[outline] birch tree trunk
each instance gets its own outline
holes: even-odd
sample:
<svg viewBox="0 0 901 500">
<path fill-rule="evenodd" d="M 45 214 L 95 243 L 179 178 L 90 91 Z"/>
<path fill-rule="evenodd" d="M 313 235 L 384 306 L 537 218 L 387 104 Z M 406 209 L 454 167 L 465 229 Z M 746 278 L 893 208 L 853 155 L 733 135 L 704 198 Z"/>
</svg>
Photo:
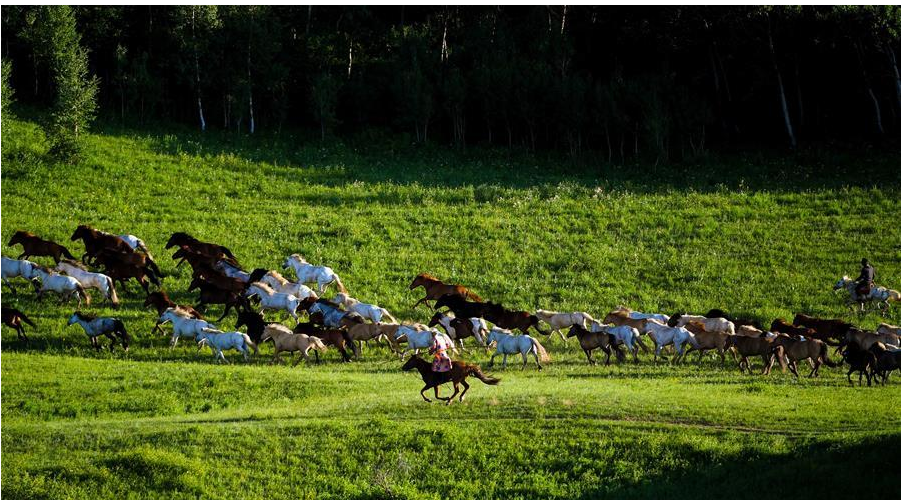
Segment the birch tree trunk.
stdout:
<svg viewBox="0 0 901 500">
<path fill-rule="evenodd" d="M 195 27 L 196 7 L 192 6 L 191 9 L 191 29 L 195 71 L 195 77 L 196 95 L 200 127 L 202 132 L 206 130 L 206 124 L 203 111 L 201 91 L 201 85 L 199 69 L 199 58 Z"/>
<path fill-rule="evenodd" d="M 881 114 L 881 108 L 877 97 L 874 92 L 870 82 L 863 57 L 863 52 L 859 43 L 855 42 L 854 44 L 858 60 L 865 89 L 871 101 L 873 108 L 873 113 L 874 123 L 876 130 L 879 135 L 883 135 L 884 131 Z"/>
<path fill-rule="evenodd" d="M 781 73 L 777 62 L 769 17 L 767 15 L 768 39 L 771 59 L 776 78 L 781 108 L 787 135 L 789 140 L 790 148 L 795 149 L 797 144 L 791 120 Z"/>
<path fill-rule="evenodd" d="M 889 44 L 885 44 L 885 51 L 890 63 L 890 69 L 894 79 L 896 103 L 899 111 L 901 111 L 901 75 L 899 75 L 899 71 L 895 54 L 893 49 Z"/>
</svg>

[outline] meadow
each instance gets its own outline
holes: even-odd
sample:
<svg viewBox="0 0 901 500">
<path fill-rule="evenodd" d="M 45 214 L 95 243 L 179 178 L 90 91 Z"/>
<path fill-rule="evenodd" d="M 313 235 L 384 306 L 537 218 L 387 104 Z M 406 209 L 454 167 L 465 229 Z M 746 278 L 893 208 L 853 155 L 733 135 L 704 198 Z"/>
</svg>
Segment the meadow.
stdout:
<svg viewBox="0 0 901 500">
<path fill-rule="evenodd" d="M 545 370 L 487 367 L 488 355 L 475 349 L 461 355 L 503 379 L 495 388 L 474 381 L 465 403 L 446 406 L 422 402 L 418 374 L 400 372 L 398 359 L 374 345 L 359 360 L 343 365 L 333 350 L 320 365 L 267 366 L 271 345 L 249 364 L 216 365 L 210 352 L 185 343 L 169 350 L 167 336 L 149 334 L 155 319 L 134 282 L 121 293 L 120 311 L 95 302 L 90 311 L 122 318 L 135 339 L 130 351 L 94 351 L 80 327 L 64 327 L 75 305 L 36 300 L 21 280 L 16 296 L 3 289 L 3 304 L 20 308 L 38 324 L 25 344 L 8 328 L 2 330 L 2 494 L 11 498 L 259 498 L 661 498 L 792 496 L 798 498 L 885 496 L 896 488 L 901 445 L 901 394 L 897 377 L 887 387 L 849 387 L 843 369 L 823 369 L 818 379 L 740 374 L 732 361 L 654 365 L 646 354 L 639 365 L 588 366 L 575 343 L 542 338 L 553 358 Z M 488 149 L 414 148 L 388 135 L 325 143 L 289 134 L 248 137 L 211 133 L 141 131 L 103 124 L 89 138 L 81 166 L 59 165 L 48 160 L 44 137 L 33 121 L 4 119 L 2 153 L 2 253 L 14 257 L 20 252 L 4 245 L 15 230 L 25 229 L 62 243 L 79 256 L 83 247 L 68 239 L 78 223 L 145 239 L 165 274 L 163 286 L 178 303 L 196 302 L 186 291 L 191 269 L 176 268 L 163 244 L 174 230 L 228 246 L 246 268 L 279 268 L 286 254 L 299 252 L 312 262 L 334 267 L 354 297 L 384 306 L 400 319 L 427 321 L 429 310 L 409 308 L 422 294 L 406 287 L 423 270 L 470 287 L 482 296 L 521 309 L 585 310 L 598 317 L 620 303 L 649 312 L 705 311 L 713 307 L 769 321 L 799 312 L 846 319 L 871 329 L 880 322 L 901 323 L 898 306 L 885 317 L 850 314 L 831 287 L 842 274 L 855 274 L 861 256 L 875 264 L 879 284 L 901 288 L 901 233 L 897 156 L 805 152 L 789 157 L 747 154 L 677 166 L 638 168 L 590 165 Z M 234 315 L 220 325 L 234 327 Z"/>
</svg>

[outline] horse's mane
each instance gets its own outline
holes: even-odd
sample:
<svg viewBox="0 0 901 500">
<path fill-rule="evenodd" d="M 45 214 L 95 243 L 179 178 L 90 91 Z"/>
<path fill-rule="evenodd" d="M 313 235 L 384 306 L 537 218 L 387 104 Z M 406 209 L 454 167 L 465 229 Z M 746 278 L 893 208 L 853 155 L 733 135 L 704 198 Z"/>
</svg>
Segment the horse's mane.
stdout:
<svg viewBox="0 0 901 500">
<path fill-rule="evenodd" d="M 62 258 L 61 263 L 65 263 L 82 270 L 87 271 L 88 271 L 87 267 L 81 263 L 70 259 L 63 259 Z"/>
<path fill-rule="evenodd" d="M 255 286 L 261 289 L 269 294 L 271 294 L 275 293 L 275 290 L 267 284 L 263 282 L 259 281 L 257 282 L 252 283 L 247 287 Z"/>
<path fill-rule="evenodd" d="M 421 278 L 429 280 L 439 281 L 440 282 L 441 280 L 435 276 L 427 273 L 420 273 L 417 277 L 417 278 Z"/>
<path fill-rule="evenodd" d="M 91 314 L 83 313 L 79 311 L 75 311 L 74 314 L 75 315 L 80 319 L 86 321 L 91 321 L 98 318 L 96 317 L 98 316 Z"/>
<path fill-rule="evenodd" d="M 268 274 L 278 281 L 283 284 L 284 284 L 290 281 L 286 279 L 285 277 L 278 272 L 274 270 L 270 270 L 272 271 L 268 271 Z"/>
</svg>

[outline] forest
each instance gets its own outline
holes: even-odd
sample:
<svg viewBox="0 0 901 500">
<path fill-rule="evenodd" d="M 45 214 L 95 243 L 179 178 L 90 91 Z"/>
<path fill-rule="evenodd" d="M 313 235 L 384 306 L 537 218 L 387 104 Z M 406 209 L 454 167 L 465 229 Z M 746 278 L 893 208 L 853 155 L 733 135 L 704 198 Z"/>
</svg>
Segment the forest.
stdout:
<svg viewBox="0 0 901 500">
<path fill-rule="evenodd" d="M 632 7 L 546 6 L 520 7 L 126 6 L 2 7 L 3 59 L 16 100 L 39 110 L 57 101 L 60 16 L 74 20 L 76 33 L 69 33 L 63 46 L 77 46 L 87 65 L 73 75 L 95 85 L 96 108 L 87 111 L 132 126 L 178 123 L 199 130 L 218 129 L 248 134 L 306 128 L 322 139 L 363 134 L 376 140 L 384 134 L 407 134 L 410 143 L 435 143 L 459 147 L 486 145 L 530 151 L 554 150 L 575 157 L 592 156 L 611 163 L 680 161 L 715 151 L 758 149 L 789 150 L 800 146 L 827 144 L 847 148 L 886 144 L 901 128 L 901 83 L 896 56 L 901 40 L 901 10 L 897 7 Z"/>
</svg>

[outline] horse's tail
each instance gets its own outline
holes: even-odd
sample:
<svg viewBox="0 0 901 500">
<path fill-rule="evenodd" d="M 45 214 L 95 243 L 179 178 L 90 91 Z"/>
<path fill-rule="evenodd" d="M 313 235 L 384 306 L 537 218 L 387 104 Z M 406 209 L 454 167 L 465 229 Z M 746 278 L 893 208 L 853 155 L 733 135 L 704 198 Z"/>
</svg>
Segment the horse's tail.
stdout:
<svg viewBox="0 0 901 500">
<path fill-rule="evenodd" d="M 889 289 L 888 291 L 888 295 L 887 302 L 890 302 L 901 301 L 901 292 L 900 292 L 896 290 Z"/>
<path fill-rule="evenodd" d="M 117 293 L 115 289 L 113 279 L 106 275 L 106 279 L 108 288 L 107 293 L 107 297 L 111 302 L 114 308 L 119 308 L 119 299 Z"/>
<path fill-rule="evenodd" d="M 479 296 L 470 290 L 466 288 L 465 297 L 473 301 L 478 302 L 484 302 L 484 300 Z"/>
<path fill-rule="evenodd" d="M 537 339 L 531 338 L 533 346 L 536 350 L 538 354 L 540 361 L 546 362 L 550 361 L 550 357 L 545 349 Z"/>
<path fill-rule="evenodd" d="M 336 285 L 341 293 L 347 293 L 347 289 L 346 288 L 337 274 L 334 275 L 335 278 L 334 280 L 336 284 Z"/>
<path fill-rule="evenodd" d="M 25 314 L 20 311 L 18 311 L 18 315 L 22 321 L 29 325 L 33 327 L 35 327 L 35 325 Z"/>
<path fill-rule="evenodd" d="M 145 267 L 145 274 L 151 282 L 152 283 L 157 286 L 161 286 L 159 279 L 153 269 L 149 267 Z"/>
<path fill-rule="evenodd" d="M 253 349 L 255 355 L 259 355 L 259 351 L 258 347 L 252 340 L 248 334 L 242 334 L 242 335 L 244 339 L 245 343 Z"/>
<path fill-rule="evenodd" d="M 639 337 L 636 337 L 636 342 L 638 345 L 643 351 L 646 354 L 650 352 L 648 348 L 644 342 L 641 336 L 637 336 Z"/>
<path fill-rule="evenodd" d="M 313 336 L 309 336 L 313 348 L 321 352 L 325 352 L 327 350 L 327 346 L 319 337 Z"/>
<path fill-rule="evenodd" d="M 588 325 L 588 323 L 597 321 L 588 313 L 584 312 L 580 313 L 583 317 L 582 327 L 587 329 Z"/>
<path fill-rule="evenodd" d="M 488 385 L 496 385 L 500 383 L 500 379 L 488 376 L 484 374 L 481 370 L 479 366 L 475 365 L 468 365 L 468 374 L 470 374 L 484 383 Z"/>
<path fill-rule="evenodd" d="M 828 348 L 827 344 L 823 343 L 822 342 L 819 354 L 824 364 L 829 367 L 835 367 L 840 366 L 834 362 L 829 358 L 828 353 Z"/>
<path fill-rule="evenodd" d="M 147 263 L 147 268 L 151 269 L 157 276 L 162 276 L 162 272 L 158 266 L 149 254 L 147 254 L 146 258 L 148 265 Z"/>
<path fill-rule="evenodd" d="M 81 283 L 77 283 L 76 286 L 76 293 L 80 294 L 83 298 L 86 305 L 90 305 L 91 304 L 91 300 L 90 296 L 86 291 L 84 287 Z"/>
</svg>

